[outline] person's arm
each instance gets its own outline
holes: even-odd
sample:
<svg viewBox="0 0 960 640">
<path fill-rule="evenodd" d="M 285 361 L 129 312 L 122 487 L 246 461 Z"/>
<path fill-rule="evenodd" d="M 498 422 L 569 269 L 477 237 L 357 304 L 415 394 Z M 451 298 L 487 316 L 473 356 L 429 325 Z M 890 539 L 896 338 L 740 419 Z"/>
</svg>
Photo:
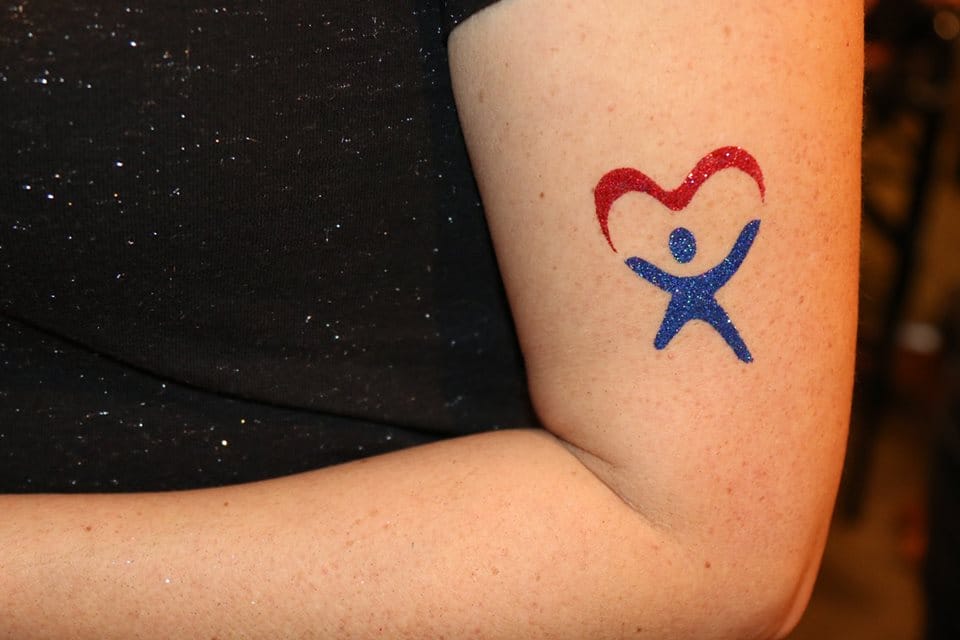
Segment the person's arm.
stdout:
<svg viewBox="0 0 960 640">
<path fill-rule="evenodd" d="M 452 71 L 461 116 L 522 342 L 535 402 L 548 431 L 499 432 L 444 442 L 289 478 L 221 489 L 153 495 L 0 497 L 0 638 L 330 638 L 764 638 L 786 634 L 805 605 L 818 566 L 839 471 L 850 402 L 856 297 L 861 39 L 860 6 L 823 0 L 801 3 L 505 0 L 463 23 L 451 38 Z M 742 363 L 710 324 L 691 320 L 662 352 L 650 346 L 669 299 L 666 293 L 641 284 L 622 258 L 636 254 L 662 265 L 672 264 L 665 239 L 680 223 L 698 234 L 698 258 L 674 271 L 683 276 L 720 261 L 744 222 L 756 216 L 764 225 L 737 276 L 715 294 L 753 352 L 754 363 Z M 705 154 L 730 144 L 756 156 L 766 181 L 766 198 L 759 203 L 754 182 L 730 168 L 711 177 L 679 213 L 664 213 L 655 202 L 627 194 L 612 206 L 610 230 L 620 254 L 613 252 L 598 227 L 592 188 L 608 170 L 633 166 L 671 190 Z"/>
</svg>

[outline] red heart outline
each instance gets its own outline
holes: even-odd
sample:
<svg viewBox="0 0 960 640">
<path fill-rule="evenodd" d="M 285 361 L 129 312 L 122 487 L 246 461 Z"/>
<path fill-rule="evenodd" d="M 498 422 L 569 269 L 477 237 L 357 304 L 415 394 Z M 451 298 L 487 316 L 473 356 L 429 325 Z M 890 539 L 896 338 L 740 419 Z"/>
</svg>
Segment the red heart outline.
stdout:
<svg viewBox="0 0 960 640">
<path fill-rule="evenodd" d="M 630 168 L 622 168 L 611 170 L 602 177 L 594 189 L 596 212 L 602 233 L 613 251 L 617 251 L 610 236 L 608 223 L 610 210 L 614 202 L 628 192 L 640 192 L 649 194 L 673 211 L 679 211 L 685 208 L 705 181 L 717 172 L 727 168 L 737 168 L 752 177 L 757 184 L 763 202 L 765 195 L 765 186 L 762 172 L 756 159 L 744 149 L 732 146 L 717 149 L 703 157 L 677 188 L 671 191 L 664 190 L 659 184 L 640 171 Z"/>
</svg>

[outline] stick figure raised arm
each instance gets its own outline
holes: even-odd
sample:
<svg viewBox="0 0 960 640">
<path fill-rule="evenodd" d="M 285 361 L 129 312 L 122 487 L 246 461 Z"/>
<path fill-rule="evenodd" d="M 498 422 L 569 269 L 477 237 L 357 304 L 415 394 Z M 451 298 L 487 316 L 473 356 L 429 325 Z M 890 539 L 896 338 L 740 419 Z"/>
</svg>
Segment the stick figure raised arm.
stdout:
<svg viewBox="0 0 960 640">
<path fill-rule="evenodd" d="M 740 267 L 752 245 L 757 235 L 761 220 L 753 220 L 744 227 L 731 250 L 721 263 L 704 274 L 704 278 L 709 281 L 716 289 L 724 285 Z"/>
<path fill-rule="evenodd" d="M 675 291 L 680 279 L 676 276 L 669 274 L 643 259 L 636 257 L 631 257 L 625 261 L 628 267 L 641 277 L 663 290 L 669 292 Z"/>
</svg>

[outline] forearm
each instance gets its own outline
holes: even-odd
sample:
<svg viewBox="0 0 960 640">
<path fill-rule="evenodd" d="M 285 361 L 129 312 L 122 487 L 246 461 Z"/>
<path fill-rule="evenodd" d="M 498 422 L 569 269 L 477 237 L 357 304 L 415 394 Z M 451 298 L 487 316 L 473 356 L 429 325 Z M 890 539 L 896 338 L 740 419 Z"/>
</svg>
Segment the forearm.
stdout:
<svg viewBox="0 0 960 640">
<path fill-rule="evenodd" d="M 641 627 L 649 637 L 711 637 L 711 632 L 742 623 L 710 609 L 708 573 L 665 533 L 651 528 L 548 434 L 519 430 L 463 438 L 302 475 L 262 483 L 183 493 L 79 496 L 7 496 L 0 498 L 0 638 L 331 637 L 555 637 L 582 638 L 626 635 Z"/>
</svg>

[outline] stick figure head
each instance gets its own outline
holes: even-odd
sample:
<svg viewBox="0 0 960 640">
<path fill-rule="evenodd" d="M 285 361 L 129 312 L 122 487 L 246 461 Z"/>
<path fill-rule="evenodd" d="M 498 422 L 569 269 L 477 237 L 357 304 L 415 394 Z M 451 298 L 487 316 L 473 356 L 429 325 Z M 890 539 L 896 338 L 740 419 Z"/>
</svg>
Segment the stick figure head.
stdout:
<svg viewBox="0 0 960 640">
<path fill-rule="evenodd" d="M 695 236 L 686 228 L 680 227 L 673 230 L 669 237 L 669 247 L 674 258 L 680 263 L 687 263 L 692 260 L 695 255 L 697 250 Z"/>
</svg>

